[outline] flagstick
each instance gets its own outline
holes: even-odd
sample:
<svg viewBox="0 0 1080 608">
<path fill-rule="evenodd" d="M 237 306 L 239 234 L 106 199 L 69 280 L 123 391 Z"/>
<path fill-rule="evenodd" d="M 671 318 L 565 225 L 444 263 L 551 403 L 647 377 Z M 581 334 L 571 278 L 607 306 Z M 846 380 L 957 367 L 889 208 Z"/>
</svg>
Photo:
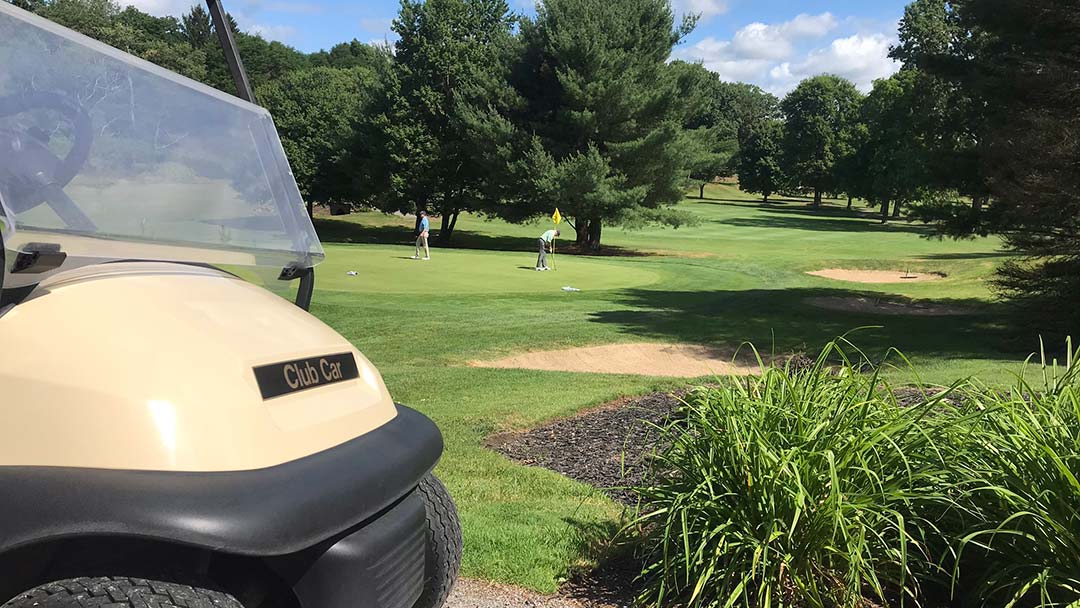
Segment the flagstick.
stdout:
<svg viewBox="0 0 1080 608">
<path fill-rule="evenodd" d="M 552 270 L 557 272 L 556 254 L 555 256 L 556 251 L 556 247 L 555 243 L 557 239 L 553 238 L 551 243 L 552 253 Z"/>
</svg>

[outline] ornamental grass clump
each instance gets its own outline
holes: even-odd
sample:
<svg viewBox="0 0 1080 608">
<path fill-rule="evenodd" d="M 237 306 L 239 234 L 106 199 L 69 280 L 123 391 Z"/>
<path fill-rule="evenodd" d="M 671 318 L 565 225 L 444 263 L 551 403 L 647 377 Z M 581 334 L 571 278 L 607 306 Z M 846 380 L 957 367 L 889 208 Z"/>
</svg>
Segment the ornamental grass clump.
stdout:
<svg viewBox="0 0 1080 608">
<path fill-rule="evenodd" d="M 975 523 L 955 533 L 958 557 L 953 596 L 981 598 L 983 606 L 1069 606 L 1080 602 L 1080 393 L 1080 355 L 1069 342 L 1066 363 L 1061 367 L 1043 357 L 1038 385 L 1020 380 L 1010 391 L 997 391 L 974 385 L 965 388 L 965 398 L 982 414 L 970 421 L 970 429 L 962 443 L 957 443 L 952 458 L 967 489 L 964 500 L 978 517 Z"/>
<path fill-rule="evenodd" d="M 718 606 L 847 606 L 916 603 L 923 594 L 921 582 L 940 576 L 931 548 L 937 532 L 927 513 L 939 522 L 951 500 L 947 456 L 941 449 L 957 417 L 943 414 L 945 391 L 913 405 L 901 406 L 876 371 L 851 362 L 836 343 L 829 345 L 808 369 L 764 367 L 760 376 L 722 381 L 718 387 L 698 389 L 687 396 L 683 415 L 664 428 L 651 479 L 635 490 L 640 500 L 639 515 L 631 526 L 645 535 L 644 601 L 655 605 Z"/>
</svg>

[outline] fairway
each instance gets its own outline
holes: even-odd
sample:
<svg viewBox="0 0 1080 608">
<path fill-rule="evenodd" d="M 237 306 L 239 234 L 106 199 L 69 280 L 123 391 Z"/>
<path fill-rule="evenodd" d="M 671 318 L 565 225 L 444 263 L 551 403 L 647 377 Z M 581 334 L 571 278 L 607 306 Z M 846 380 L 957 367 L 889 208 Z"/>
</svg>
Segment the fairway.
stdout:
<svg viewBox="0 0 1080 608">
<path fill-rule="evenodd" d="M 635 232 L 604 227 L 604 243 L 623 255 L 596 257 L 558 255 L 558 272 L 534 272 L 536 238 L 551 222 L 518 226 L 466 215 L 457 222 L 456 249 L 433 248 L 431 262 L 412 261 L 412 219 L 372 213 L 318 219 L 315 224 L 326 244 L 327 262 L 319 267 L 313 312 L 351 340 L 378 366 L 395 398 L 431 416 L 444 431 L 447 449 L 439 470 L 461 508 L 465 537 L 464 574 L 552 592 L 570 567 L 590 561 L 590 539 L 617 526 L 620 508 L 595 490 L 546 470 L 519 466 L 483 447 L 483 438 L 494 432 L 524 428 L 622 396 L 685 385 L 690 381 L 670 378 L 470 367 L 468 362 L 584 346 L 649 342 L 732 348 L 749 339 L 765 352 L 814 351 L 829 339 L 864 326 L 852 339 L 874 356 L 897 346 L 917 365 L 925 381 L 946 382 L 975 373 L 989 382 L 1006 382 L 1038 340 L 1007 349 L 1001 313 L 984 281 L 1003 257 L 994 238 L 958 242 L 927 239 L 924 227 L 900 222 L 881 227 L 868 212 L 848 213 L 836 200 L 821 211 L 811 211 L 801 199 L 765 206 L 729 185 L 713 185 L 706 190 L 706 200 L 688 199 L 680 207 L 698 216 L 700 225 L 678 230 L 651 228 Z M 883 270 L 944 275 L 933 281 L 901 283 L 857 283 L 807 275 L 821 269 Z M 900 295 L 943 314 L 905 314 L 893 304 L 873 304 Z M 865 307 L 820 306 L 837 301 L 870 301 Z M 574 233 L 564 224 L 564 241 Z"/>
</svg>

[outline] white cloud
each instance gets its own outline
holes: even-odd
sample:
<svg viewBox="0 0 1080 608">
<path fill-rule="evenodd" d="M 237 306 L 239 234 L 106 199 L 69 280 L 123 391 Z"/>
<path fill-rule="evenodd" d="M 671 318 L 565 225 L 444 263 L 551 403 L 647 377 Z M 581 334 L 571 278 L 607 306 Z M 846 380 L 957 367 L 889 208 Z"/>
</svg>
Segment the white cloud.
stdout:
<svg viewBox="0 0 1080 608">
<path fill-rule="evenodd" d="M 676 16 L 683 14 L 699 14 L 702 22 L 727 12 L 729 8 L 727 0 L 674 0 L 673 6 Z"/>
<path fill-rule="evenodd" d="M 262 7 L 269 11 L 311 15 L 317 15 L 324 13 L 324 8 L 321 4 L 298 2 L 271 2 Z"/>
<path fill-rule="evenodd" d="M 393 19 L 389 18 L 364 18 L 360 20 L 360 25 L 361 29 L 370 34 L 382 35 L 391 30 Z"/>
<path fill-rule="evenodd" d="M 795 43 L 800 40 L 818 38 L 826 35 L 837 26 L 837 20 L 830 12 L 815 16 L 802 14 L 789 21 L 776 25 L 769 25 L 762 23 L 752 23 L 739 30 L 733 38 L 731 48 L 737 58 L 781 60 L 791 56 L 795 51 Z"/>
<path fill-rule="evenodd" d="M 789 58 L 795 53 L 796 43 L 803 40 L 822 37 L 837 26 L 837 20 L 830 12 L 819 15 L 802 14 L 789 21 L 772 25 L 756 22 L 741 28 L 730 41 L 722 41 L 712 37 L 705 38 L 687 49 L 680 50 L 678 56 L 700 60 L 707 65 L 711 63 L 768 60 L 777 61 Z"/>
<path fill-rule="evenodd" d="M 834 74 L 849 79 L 865 92 L 871 89 L 874 80 L 890 76 L 900 69 L 900 64 L 888 57 L 890 46 L 895 42 L 895 38 L 878 33 L 870 35 L 857 34 L 849 37 L 835 40 L 827 47 L 811 51 L 805 59 L 790 68 L 790 76 L 799 79 L 823 73 Z"/>
<path fill-rule="evenodd" d="M 178 16 L 188 11 L 199 0 L 128 0 L 121 4 L 133 6 L 144 12 L 157 16 L 164 16 L 169 15 Z"/>
<path fill-rule="evenodd" d="M 251 34 L 256 34 L 267 40 L 276 40 L 282 42 L 286 42 L 296 34 L 296 27 L 284 25 L 254 24 L 245 28 L 241 27 Z"/>
<path fill-rule="evenodd" d="M 864 30 L 867 24 L 849 18 L 841 20 L 827 12 L 817 15 L 801 14 L 786 22 L 775 24 L 751 23 L 738 30 L 729 41 L 708 37 L 675 52 L 675 58 L 702 62 L 705 67 L 719 74 L 724 80 L 754 83 L 778 95 L 787 94 L 801 79 L 824 73 L 834 74 L 850 79 L 863 91 L 868 91 L 875 79 L 889 76 L 899 69 L 899 64 L 888 58 L 889 47 L 895 40 L 895 34 L 885 35 L 884 28 L 873 31 Z M 847 37 L 836 38 L 825 46 L 814 42 L 838 31 Z"/>
</svg>

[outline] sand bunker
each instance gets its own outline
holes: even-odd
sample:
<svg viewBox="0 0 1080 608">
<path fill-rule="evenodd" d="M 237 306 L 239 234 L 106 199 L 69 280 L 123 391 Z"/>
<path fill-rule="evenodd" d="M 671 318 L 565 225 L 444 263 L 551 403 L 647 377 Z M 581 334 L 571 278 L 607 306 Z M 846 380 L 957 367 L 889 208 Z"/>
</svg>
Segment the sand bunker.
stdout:
<svg viewBox="0 0 1080 608">
<path fill-rule="evenodd" d="M 972 311 L 963 307 L 922 303 L 915 301 L 903 301 L 864 297 L 814 297 L 804 300 L 810 305 L 834 311 L 894 315 L 921 316 L 946 316 L 970 314 Z"/>
<path fill-rule="evenodd" d="M 492 361 L 473 361 L 468 364 L 473 367 L 530 369 L 556 371 L 621 374 L 674 377 L 696 377 L 712 375 L 746 375 L 758 371 L 756 366 L 733 363 L 731 353 L 697 345 L 641 343 L 596 346 L 561 350 L 532 352 L 515 355 Z"/>
<path fill-rule="evenodd" d="M 943 279 L 943 275 L 935 273 L 920 273 L 900 271 L 882 270 L 825 269 L 806 273 L 811 275 L 835 280 L 864 283 L 896 283 L 930 281 Z"/>
</svg>

